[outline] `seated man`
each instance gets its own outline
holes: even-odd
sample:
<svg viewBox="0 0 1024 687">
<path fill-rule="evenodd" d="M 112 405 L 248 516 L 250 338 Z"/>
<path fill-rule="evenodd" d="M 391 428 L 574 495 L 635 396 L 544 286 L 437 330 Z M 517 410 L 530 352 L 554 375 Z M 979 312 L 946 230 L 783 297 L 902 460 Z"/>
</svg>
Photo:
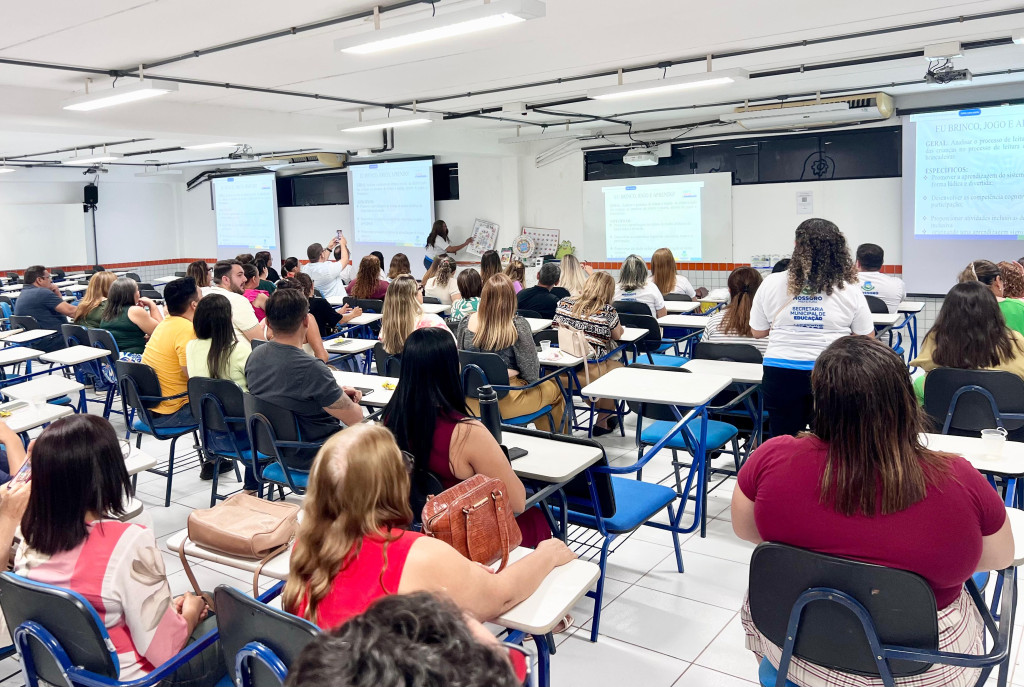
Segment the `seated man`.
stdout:
<svg viewBox="0 0 1024 687">
<path fill-rule="evenodd" d="M 246 277 L 240 261 L 234 260 L 223 260 L 216 263 L 213 270 L 213 282 L 210 293 L 215 293 L 225 296 L 231 305 L 232 313 L 232 322 L 235 332 L 236 339 L 240 341 L 246 340 L 251 341 L 265 338 L 263 331 L 252 304 L 244 295 L 243 287 L 246 282 Z"/>
<path fill-rule="evenodd" d="M 568 290 L 557 286 L 561 276 L 560 267 L 554 263 L 546 263 L 540 269 L 538 275 L 538 285 L 521 290 L 517 295 L 518 309 L 536 311 L 542 318 L 549 319 L 553 318 L 559 300 L 571 296 Z"/>
<path fill-rule="evenodd" d="M 31 342 L 32 348 L 49 352 L 66 347 L 64 338 L 61 332 L 61 325 L 68 323 L 68 318 L 74 317 L 77 308 L 65 302 L 59 289 L 54 284 L 50 273 L 43 265 L 33 265 L 24 272 L 24 288 L 19 292 L 13 312 L 15 316 L 32 316 L 41 328 L 56 331 L 54 335 Z"/>
<path fill-rule="evenodd" d="M 896 313 L 899 305 L 904 299 L 906 295 L 906 288 L 902 279 L 881 272 L 884 259 L 884 250 L 876 244 L 865 243 L 858 247 L 856 253 L 856 266 L 862 291 L 866 295 L 877 297 L 885 303 L 890 313 Z"/>
<path fill-rule="evenodd" d="M 362 421 L 361 394 L 357 389 L 340 386 L 324 362 L 303 352 L 302 345 L 306 338 L 308 305 L 306 297 L 297 289 L 279 289 L 267 299 L 266 322 L 273 335 L 272 340 L 253 349 L 245 367 L 246 380 L 250 393 L 258 398 L 295 412 L 302 441 L 321 442 L 340 429 L 339 420 L 349 426 Z M 316 452 L 309 452 L 292 463 L 298 469 L 309 469 Z"/>
</svg>

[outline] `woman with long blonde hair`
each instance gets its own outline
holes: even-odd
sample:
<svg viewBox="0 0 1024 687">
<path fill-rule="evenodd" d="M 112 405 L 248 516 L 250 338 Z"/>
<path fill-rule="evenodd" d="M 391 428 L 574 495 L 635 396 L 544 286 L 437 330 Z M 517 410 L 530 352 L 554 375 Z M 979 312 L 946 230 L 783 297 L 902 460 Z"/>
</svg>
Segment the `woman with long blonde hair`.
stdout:
<svg viewBox="0 0 1024 687">
<path fill-rule="evenodd" d="M 203 295 L 207 295 L 211 286 L 210 279 L 210 275 L 211 269 L 204 260 L 197 260 L 188 265 L 186 271 L 186 275 L 194 279 L 198 288 L 200 288 Z"/>
<path fill-rule="evenodd" d="M 651 259 L 652 275 L 651 281 L 663 295 L 674 294 L 680 294 L 692 297 L 696 296 L 696 291 L 687 278 L 676 273 L 677 264 L 674 256 L 669 248 L 660 248 L 655 251 Z"/>
<path fill-rule="evenodd" d="M 415 279 L 410 275 L 401 275 L 389 284 L 384 302 L 379 339 L 387 353 L 394 355 L 401 354 L 408 336 L 417 329 L 431 327 L 447 328 L 443 321 L 436 315 L 422 312 L 422 297 Z"/>
<path fill-rule="evenodd" d="M 577 257 L 573 254 L 567 254 L 561 260 L 561 273 L 559 285 L 569 291 L 570 295 L 576 297 L 580 295 L 587 280 L 595 272 L 587 263 L 581 263 Z"/>
<path fill-rule="evenodd" d="M 107 297 L 111 286 L 117 278 L 113 272 L 107 271 L 102 271 L 96 273 L 91 277 L 85 294 L 78 304 L 73 322 L 74 324 L 94 328 L 99 328 Z"/>
<path fill-rule="evenodd" d="M 581 330 L 594 352 L 594 358 L 600 358 L 616 347 L 615 343 L 623 333 L 618 314 L 611 304 L 615 289 L 615 283 L 612 277 L 604 272 L 595 272 L 587 281 L 579 297 L 563 298 L 557 305 L 554 320 L 555 326 Z M 618 423 L 614 401 L 607 399 L 598 399 L 595 404 L 599 411 L 599 417 L 593 429 L 593 435 L 601 436 L 615 429 Z M 588 364 L 589 379 L 593 381 L 622 364 L 616 360 L 610 359 L 604 362 Z"/>
<path fill-rule="evenodd" d="M 311 469 L 302 522 L 290 561 L 290 573 L 283 593 L 283 608 L 330 630 L 366 610 L 374 600 L 390 594 L 407 594 L 420 591 L 443 592 L 466 613 L 481 621 L 492 620 L 533 593 L 550 571 L 575 557 L 557 538 L 541 542 L 535 552 L 495 574 L 465 558 L 442 541 L 408 530 L 413 518 L 409 503 L 410 485 L 409 468 L 390 431 L 381 425 L 356 424 L 333 435 L 320 450 Z"/>
<path fill-rule="evenodd" d="M 498 354 L 509 370 L 510 384 L 517 386 L 527 386 L 540 380 L 540 365 L 530 325 L 516 313 L 518 304 L 511 280 L 503 274 L 493 275 L 484 285 L 478 311 L 461 321 L 456 338 L 460 350 Z M 565 409 L 565 400 L 557 383 L 552 380 L 548 380 L 529 389 L 509 391 L 498 403 L 503 417 L 515 417 L 534 413 L 550 404 L 555 427 L 560 427 Z M 545 415 L 536 420 L 537 427 L 543 431 L 554 431 Z M 476 399 L 468 398 L 467 404 L 475 415 L 479 415 L 479 405 Z"/>
<path fill-rule="evenodd" d="M 438 299 L 442 304 L 450 305 L 455 301 L 461 299 L 455 276 L 457 265 L 454 259 L 449 256 L 443 256 L 436 259 L 432 267 L 434 274 L 430 277 L 424 279 L 423 286 L 424 295 L 430 297 Z"/>
<path fill-rule="evenodd" d="M 514 289 L 514 293 L 517 294 L 523 289 L 525 282 L 525 264 L 518 258 L 512 258 L 503 273 L 512 281 Z"/>
</svg>

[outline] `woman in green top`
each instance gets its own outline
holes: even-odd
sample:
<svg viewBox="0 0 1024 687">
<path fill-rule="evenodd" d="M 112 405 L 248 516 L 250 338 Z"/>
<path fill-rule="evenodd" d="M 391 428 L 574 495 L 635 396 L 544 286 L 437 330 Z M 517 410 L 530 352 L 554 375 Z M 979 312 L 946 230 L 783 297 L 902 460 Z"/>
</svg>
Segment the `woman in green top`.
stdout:
<svg viewBox="0 0 1024 687">
<path fill-rule="evenodd" d="M 245 365 L 251 352 L 251 345 L 245 340 L 238 342 L 234 334 L 231 305 L 227 298 L 218 294 L 212 294 L 203 298 L 197 307 L 193 321 L 197 338 L 188 343 L 186 349 L 187 370 L 190 377 L 205 377 L 217 379 L 228 379 L 236 383 L 244 391 L 248 391 L 245 374 Z"/>
<path fill-rule="evenodd" d="M 961 283 L 973 281 L 977 281 L 987 286 L 996 297 L 1008 328 L 1024 335 L 1024 303 L 1016 298 L 1010 299 L 1004 298 L 1004 284 L 999 267 L 990 261 L 986 260 L 976 260 L 969 264 L 965 270 L 960 274 L 958 281 Z"/>
<path fill-rule="evenodd" d="M 259 290 L 266 291 L 268 295 L 273 293 L 276 289 L 276 287 L 274 283 L 268 280 L 269 269 L 266 261 L 257 259 L 254 264 L 257 270 L 259 279 L 259 284 L 256 288 Z"/>
<path fill-rule="evenodd" d="M 136 282 L 127 278 L 118 278 L 110 287 L 105 308 L 100 321 L 100 328 L 110 331 L 121 353 L 143 354 L 147 338 L 163 319 L 161 310 L 152 299 L 140 297 Z"/>
<path fill-rule="evenodd" d="M 458 275 L 457 284 L 461 298 L 455 301 L 452 306 L 449 322 L 456 323 L 474 313 L 478 311 L 482 286 L 482 280 L 480 274 L 477 270 L 470 268 L 463 271 Z"/>
</svg>

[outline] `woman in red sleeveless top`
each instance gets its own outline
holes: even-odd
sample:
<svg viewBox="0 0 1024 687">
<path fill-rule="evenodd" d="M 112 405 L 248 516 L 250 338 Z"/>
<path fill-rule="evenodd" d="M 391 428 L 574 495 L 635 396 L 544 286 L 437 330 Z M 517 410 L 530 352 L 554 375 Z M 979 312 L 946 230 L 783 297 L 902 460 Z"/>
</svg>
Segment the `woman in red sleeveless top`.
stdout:
<svg viewBox="0 0 1024 687">
<path fill-rule="evenodd" d="M 405 343 L 398 386 L 383 414 L 383 422 L 394 434 L 400 448 L 414 456 L 416 467 L 435 473 L 446 489 L 478 474 L 501 480 L 505 484 L 510 506 L 517 515 L 517 522 L 523 535 L 523 546 L 532 548 L 553 535 L 539 507 L 525 510 L 526 490 L 496 440 L 480 422 L 470 417 L 460 382 L 458 351 L 454 341 L 442 330 L 422 329 L 413 332 Z"/>
<path fill-rule="evenodd" d="M 479 621 L 490 621 L 532 594 L 550 571 L 575 557 L 559 540 L 545 541 L 536 551 L 495 574 L 465 558 L 444 542 L 406 530 L 413 518 L 409 504 L 410 482 L 406 465 L 391 433 L 383 426 L 359 424 L 333 435 L 322 447 L 311 470 L 303 520 L 291 558 L 291 568 L 283 596 L 283 608 L 328 630 L 365 611 L 374 600 L 386 595 L 426 591 L 444 593 L 459 607 Z"/>
</svg>

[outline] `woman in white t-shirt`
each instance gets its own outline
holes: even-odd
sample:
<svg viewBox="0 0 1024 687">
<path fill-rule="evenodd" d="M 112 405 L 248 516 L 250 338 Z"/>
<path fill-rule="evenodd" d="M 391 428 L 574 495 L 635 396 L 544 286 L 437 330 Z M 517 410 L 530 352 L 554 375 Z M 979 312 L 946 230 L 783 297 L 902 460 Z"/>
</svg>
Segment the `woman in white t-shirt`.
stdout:
<svg viewBox="0 0 1024 687">
<path fill-rule="evenodd" d="M 657 286 L 648 281 L 649 275 L 646 265 L 642 258 L 634 254 L 626 258 L 622 265 L 614 296 L 614 301 L 641 302 L 648 306 L 652 315 L 657 318 L 667 314 L 664 298 L 662 293 Z"/>
<path fill-rule="evenodd" d="M 697 291 L 686 277 L 677 274 L 677 264 L 674 256 L 669 248 L 660 248 L 653 253 L 651 261 L 652 282 L 663 295 L 674 294 L 679 294 L 688 296 L 692 298 L 697 296 Z"/>
<path fill-rule="evenodd" d="M 424 267 L 429 269 L 435 258 L 439 255 L 447 253 L 455 253 L 464 248 L 471 242 L 471 238 L 458 245 L 452 246 L 449 240 L 448 228 L 446 224 L 443 220 L 438 220 L 433 223 L 431 231 L 427 238 L 426 243 L 424 261 Z"/>
<path fill-rule="evenodd" d="M 772 436 L 795 435 L 806 428 L 813 415 L 813 399 L 810 380 L 815 361 L 832 342 L 846 335 L 874 335 L 873 321 L 865 298 L 859 287 L 856 271 L 844 236 L 833 222 L 817 218 L 804 221 L 798 226 L 792 260 L 787 271 L 769 275 L 755 293 L 750 316 L 751 333 L 756 338 L 768 338 L 762 387 L 765 409 L 768 413 Z"/>
</svg>

